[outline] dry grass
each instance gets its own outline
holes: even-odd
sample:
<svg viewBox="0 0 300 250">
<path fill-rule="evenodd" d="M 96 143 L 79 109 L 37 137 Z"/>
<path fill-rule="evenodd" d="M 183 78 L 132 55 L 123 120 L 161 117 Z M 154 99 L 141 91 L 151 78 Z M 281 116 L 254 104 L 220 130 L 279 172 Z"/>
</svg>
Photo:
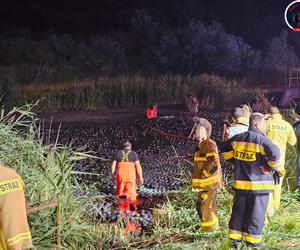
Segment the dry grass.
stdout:
<svg viewBox="0 0 300 250">
<path fill-rule="evenodd" d="M 250 101 L 254 95 L 254 91 L 250 92 L 242 89 L 240 83 L 234 80 L 228 80 L 217 76 L 204 74 L 197 76 L 182 76 L 178 75 L 170 76 L 146 77 L 137 75 L 133 76 L 118 76 L 114 77 L 106 76 L 102 76 L 92 79 L 68 81 L 49 84 L 41 82 L 36 82 L 29 84 L 17 86 L 17 93 L 29 102 L 35 101 L 38 99 L 45 98 L 42 104 L 43 109 L 48 110 L 63 110 L 70 109 L 74 110 L 93 109 L 101 107 L 129 107 L 144 106 L 151 103 L 166 104 L 184 104 L 186 94 L 193 92 L 200 98 L 200 104 L 207 95 L 211 97 L 210 109 L 221 109 L 228 108 L 237 104 Z"/>
</svg>

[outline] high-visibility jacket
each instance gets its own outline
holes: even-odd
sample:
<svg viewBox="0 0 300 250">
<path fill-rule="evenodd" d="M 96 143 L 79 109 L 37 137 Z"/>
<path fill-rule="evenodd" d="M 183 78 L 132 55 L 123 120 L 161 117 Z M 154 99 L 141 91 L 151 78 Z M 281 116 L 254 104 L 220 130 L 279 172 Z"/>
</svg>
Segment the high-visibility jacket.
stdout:
<svg viewBox="0 0 300 250">
<path fill-rule="evenodd" d="M 7 250 L 18 250 L 30 248 L 32 247 L 32 242 L 31 235 L 28 224 L 26 211 L 24 191 L 24 184 L 21 178 L 15 171 L 9 168 L 0 167 L 0 249 Z"/>
<path fill-rule="evenodd" d="M 152 117 L 151 110 L 149 106 L 146 110 L 146 117 L 147 119 L 151 119 Z"/>
<path fill-rule="evenodd" d="M 239 117 L 234 125 L 233 125 L 227 129 L 226 138 L 229 139 L 236 135 L 237 134 L 243 133 L 247 131 L 248 131 L 249 127 L 249 118 L 247 117 Z"/>
<path fill-rule="evenodd" d="M 156 119 L 157 117 L 157 107 L 153 107 L 152 110 L 149 106 L 146 110 L 146 118 L 149 119 Z"/>
<path fill-rule="evenodd" d="M 297 141 L 293 128 L 291 124 L 284 120 L 280 114 L 275 114 L 271 115 L 267 122 L 267 137 L 276 145 L 277 145 L 280 150 L 281 155 L 279 163 L 279 171 L 283 176 L 285 173 L 284 167 L 285 163 L 285 159 L 286 147 L 287 143 L 291 145 L 295 145 Z"/>
<path fill-rule="evenodd" d="M 221 149 L 225 160 L 230 160 L 234 165 L 234 177 L 233 188 L 237 191 L 249 193 L 269 193 L 273 191 L 274 187 L 274 180 L 271 173 L 265 175 L 260 168 L 261 166 L 268 167 L 272 169 L 277 169 L 280 156 L 279 148 L 274 144 L 263 134 L 254 128 L 250 128 L 247 132 L 236 135 L 227 141 L 222 143 Z"/>
<path fill-rule="evenodd" d="M 158 112 L 157 107 L 153 107 L 152 111 L 151 109 L 152 118 L 155 119 L 157 118 L 157 110 Z"/>
<path fill-rule="evenodd" d="M 199 144 L 199 150 L 195 152 L 193 162 L 194 160 L 194 167 L 192 177 L 192 185 L 193 191 L 203 191 L 214 190 L 222 187 L 221 172 L 221 167 L 216 143 L 212 139 L 207 139 Z"/>
</svg>

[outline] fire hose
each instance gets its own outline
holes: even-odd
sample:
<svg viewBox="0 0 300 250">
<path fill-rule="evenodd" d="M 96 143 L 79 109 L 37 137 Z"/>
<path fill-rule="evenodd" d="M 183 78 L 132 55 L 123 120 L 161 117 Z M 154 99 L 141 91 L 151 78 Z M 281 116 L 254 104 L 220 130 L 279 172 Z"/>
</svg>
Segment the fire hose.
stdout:
<svg viewBox="0 0 300 250">
<path fill-rule="evenodd" d="M 152 127 L 149 128 L 154 131 L 156 133 L 167 137 L 171 137 L 177 139 L 191 141 L 198 142 L 198 140 L 196 139 L 191 138 L 183 135 L 179 135 L 171 133 L 168 133 L 158 129 L 156 129 Z"/>
</svg>

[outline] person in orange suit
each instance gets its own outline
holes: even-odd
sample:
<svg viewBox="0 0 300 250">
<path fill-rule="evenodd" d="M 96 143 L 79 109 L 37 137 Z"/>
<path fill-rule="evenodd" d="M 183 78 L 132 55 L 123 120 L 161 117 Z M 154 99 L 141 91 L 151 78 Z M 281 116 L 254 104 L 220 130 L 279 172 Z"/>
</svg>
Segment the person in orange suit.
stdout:
<svg viewBox="0 0 300 250">
<path fill-rule="evenodd" d="M 151 110 L 151 106 L 148 106 L 146 110 L 146 117 L 149 121 L 152 117 Z"/>
<path fill-rule="evenodd" d="M 157 111 L 158 113 L 157 105 L 154 105 L 151 111 L 152 117 L 152 119 L 156 119 L 157 117 Z"/>
<path fill-rule="evenodd" d="M 152 119 L 156 119 L 157 117 L 157 112 L 158 110 L 156 105 L 150 105 L 152 106 L 148 106 L 146 110 L 146 117 L 148 120 Z"/>
<path fill-rule="evenodd" d="M 117 152 L 112 163 L 111 170 L 112 178 L 116 184 L 116 197 L 119 199 L 126 198 L 129 202 L 130 206 L 134 206 L 137 197 L 136 186 L 136 176 L 138 176 L 139 184 L 143 185 L 144 182 L 143 177 L 142 168 L 136 152 L 131 150 L 132 146 L 130 142 L 126 141 L 123 146 L 123 149 Z"/>
</svg>

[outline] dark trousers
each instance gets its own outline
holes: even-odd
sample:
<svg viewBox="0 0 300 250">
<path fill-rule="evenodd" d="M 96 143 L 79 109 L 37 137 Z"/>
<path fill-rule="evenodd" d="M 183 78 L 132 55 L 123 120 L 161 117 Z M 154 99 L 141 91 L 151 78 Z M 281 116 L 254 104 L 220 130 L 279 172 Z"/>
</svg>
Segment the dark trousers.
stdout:
<svg viewBox="0 0 300 250">
<path fill-rule="evenodd" d="M 236 191 L 234 201 L 231 217 L 229 224 L 229 237 L 231 241 L 235 242 L 244 240 L 248 244 L 252 246 L 258 247 L 261 245 L 262 237 L 262 232 L 265 220 L 266 209 L 267 209 L 269 198 L 269 194 L 251 194 L 243 193 Z"/>
</svg>

